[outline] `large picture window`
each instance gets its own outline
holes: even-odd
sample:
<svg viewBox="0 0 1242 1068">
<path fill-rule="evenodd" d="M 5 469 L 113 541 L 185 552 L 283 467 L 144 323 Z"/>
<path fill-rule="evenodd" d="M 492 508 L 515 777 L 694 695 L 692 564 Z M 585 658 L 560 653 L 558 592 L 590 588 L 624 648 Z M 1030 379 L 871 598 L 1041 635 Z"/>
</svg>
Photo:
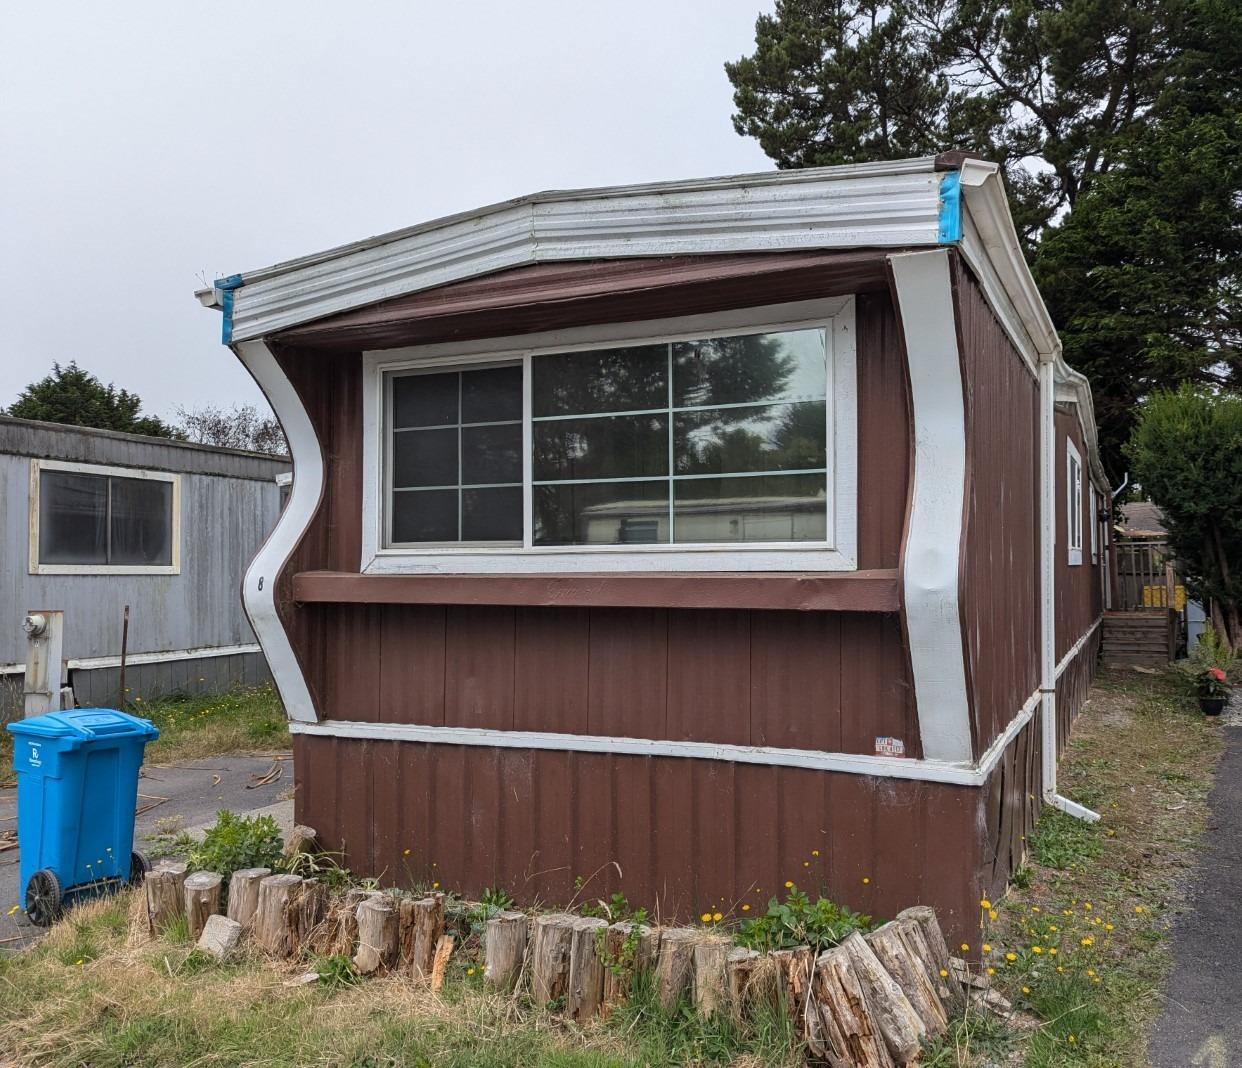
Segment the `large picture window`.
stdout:
<svg viewBox="0 0 1242 1068">
<path fill-rule="evenodd" d="M 178 475 L 39 460 L 32 461 L 31 484 L 31 573 L 176 573 L 179 568 Z"/>
<path fill-rule="evenodd" d="M 761 567 L 853 567 L 851 543 L 843 553 L 841 530 L 853 521 L 853 440 L 836 440 L 853 430 L 853 414 L 839 427 L 838 404 L 853 401 L 853 341 L 830 316 L 814 321 L 715 329 L 696 319 L 698 329 L 652 337 L 441 355 L 375 368 L 379 400 L 379 535 L 374 552 L 423 559 L 440 554 L 577 558 L 576 569 L 616 567 L 605 558 L 666 553 L 664 565 L 727 570 L 737 565 L 721 554 L 731 549 L 750 553 L 749 564 Z M 758 559 L 762 550 L 836 551 L 838 561 Z M 837 499 L 844 479 L 852 499 Z M 680 549 L 694 558 L 672 559 Z"/>
</svg>

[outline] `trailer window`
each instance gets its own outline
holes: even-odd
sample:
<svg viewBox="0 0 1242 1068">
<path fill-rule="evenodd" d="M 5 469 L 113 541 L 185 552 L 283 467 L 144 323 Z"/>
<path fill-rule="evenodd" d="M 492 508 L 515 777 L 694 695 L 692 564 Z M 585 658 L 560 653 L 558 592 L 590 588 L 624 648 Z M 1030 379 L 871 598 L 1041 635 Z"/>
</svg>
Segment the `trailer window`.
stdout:
<svg viewBox="0 0 1242 1068">
<path fill-rule="evenodd" d="M 1081 457 L 1072 441 L 1067 438 L 1067 531 L 1068 561 L 1070 565 L 1081 565 L 1083 544 L 1083 486 Z"/>
<path fill-rule="evenodd" d="M 33 460 L 31 521 L 32 573 L 144 572 L 169 573 L 179 567 L 175 502 L 178 495 L 178 475 L 144 472 Z"/>
</svg>

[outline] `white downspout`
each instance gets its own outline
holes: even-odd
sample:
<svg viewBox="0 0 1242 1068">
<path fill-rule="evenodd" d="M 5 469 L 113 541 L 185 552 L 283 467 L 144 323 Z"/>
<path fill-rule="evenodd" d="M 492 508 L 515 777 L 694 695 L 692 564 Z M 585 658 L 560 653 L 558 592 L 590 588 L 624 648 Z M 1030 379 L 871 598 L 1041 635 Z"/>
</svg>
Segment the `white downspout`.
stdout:
<svg viewBox="0 0 1242 1068">
<path fill-rule="evenodd" d="M 1041 712 L 1043 799 L 1047 803 L 1073 816 L 1092 822 L 1099 821 L 1099 814 L 1060 795 L 1057 791 L 1056 629 L 1055 578 L 1056 552 L 1056 496 L 1055 373 L 1056 354 L 1041 354 L 1039 366 L 1040 417 L 1041 635 Z"/>
</svg>

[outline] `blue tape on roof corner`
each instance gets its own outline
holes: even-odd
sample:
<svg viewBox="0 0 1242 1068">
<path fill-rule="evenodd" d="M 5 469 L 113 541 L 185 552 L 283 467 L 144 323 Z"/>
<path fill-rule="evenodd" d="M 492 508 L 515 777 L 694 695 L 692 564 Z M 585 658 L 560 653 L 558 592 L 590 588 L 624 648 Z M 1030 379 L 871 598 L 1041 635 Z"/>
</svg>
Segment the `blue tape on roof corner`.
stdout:
<svg viewBox="0 0 1242 1068">
<path fill-rule="evenodd" d="M 960 241 L 962 236 L 960 171 L 948 171 L 941 180 L 939 199 L 939 227 L 938 238 L 941 243 L 954 243 Z"/>
<path fill-rule="evenodd" d="M 213 282 L 213 287 L 221 292 L 222 324 L 222 343 L 228 346 L 231 342 L 233 325 L 232 319 L 234 296 L 234 291 L 244 284 L 243 278 L 240 274 L 218 279 Z"/>
</svg>

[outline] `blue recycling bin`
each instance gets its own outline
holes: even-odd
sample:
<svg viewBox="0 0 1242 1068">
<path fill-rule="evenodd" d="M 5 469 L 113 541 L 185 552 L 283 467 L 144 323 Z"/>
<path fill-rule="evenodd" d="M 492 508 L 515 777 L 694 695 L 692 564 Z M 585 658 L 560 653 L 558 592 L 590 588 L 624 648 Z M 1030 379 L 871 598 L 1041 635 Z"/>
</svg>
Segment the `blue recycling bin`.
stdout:
<svg viewBox="0 0 1242 1068">
<path fill-rule="evenodd" d="M 137 782 L 146 744 L 160 734 L 150 721 L 113 710 L 96 708 L 54 712 L 7 724 L 14 737 L 14 765 L 17 781 L 17 830 L 20 853 L 20 875 L 27 914 L 32 921 L 46 927 L 58 917 L 68 896 L 140 881 L 147 867 L 145 859 L 133 850 Z"/>
</svg>

